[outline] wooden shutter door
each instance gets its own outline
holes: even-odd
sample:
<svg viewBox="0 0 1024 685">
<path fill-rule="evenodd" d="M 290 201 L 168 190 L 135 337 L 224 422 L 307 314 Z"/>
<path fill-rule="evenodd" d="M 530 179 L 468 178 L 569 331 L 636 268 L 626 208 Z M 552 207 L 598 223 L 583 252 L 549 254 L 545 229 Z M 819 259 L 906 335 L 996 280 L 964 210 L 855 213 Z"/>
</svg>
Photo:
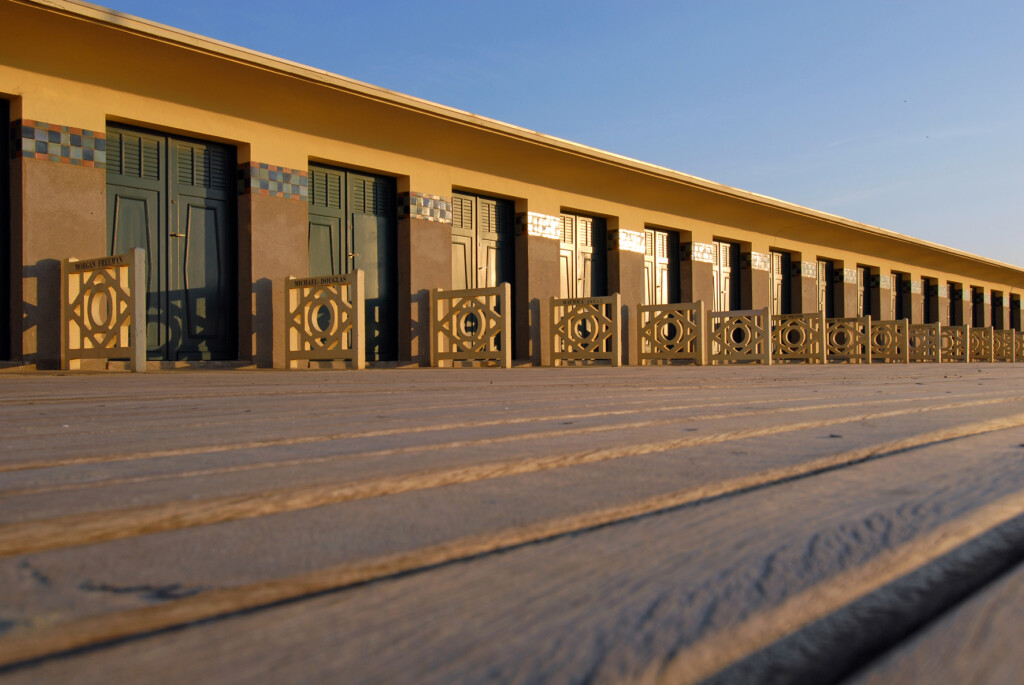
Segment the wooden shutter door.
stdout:
<svg viewBox="0 0 1024 685">
<path fill-rule="evenodd" d="M 577 272 L 575 244 L 576 240 L 575 221 L 573 216 L 561 214 L 560 251 L 559 261 L 560 265 L 560 296 L 564 298 L 577 297 Z"/>
<path fill-rule="evenodd" d="M 146 255 L 147 318 L 146 328 L 148 356 L 157 359 L 168 359 L 167 290 L 166 257 L 168 234 L 166 226 L 167 214 L 166 141 L 164 137 L 113 128 L 108 128 L 107 133 L 107 240 L 109 254 L 121 254 L 135 247 L 144 248 Z"/>
<path fill-rule="evenodd" d="M 373 361 L 388 361 L 397 359 L 397 241 L 395 216 L 396 204 L 395 184 L 393 179 L 349 172 L 347 176 L 348 188 L 348 213 L 349 223 L 346 237 L 347 251 L 347 272 L 361 268 L 365 273 L 367 338 L 367 359 Z"/>
<path fill-rule="evenodd" d="M 171 139 L 170 146 L 174 151 L 170 159 L 171 207 L 169 224 L 173 227 L 168 248 L 168 312 L 170 328 L 170 350 L 176 359 L 225 359 L 233 356 L 234 306 L 234 265 L 233 204 L 236 200 L 233 181 L 235 162 L 233 149 L 210 143 L 180 141 Z"/>
<path fill-rule="evenodd" d="M 452 289 L 463 289 L 476 287 L 476 274 L 477 268 L 476 259 L 474 219 L 475 215 L 475 197 L 456 194 L 453 198 L 452 249 Z"/>
<path fill-rule="evenodd" d="M 310 177 L 308 203 L 308 241 L 309 275 L 314 276 L 340 275 L 343 271 L 345 263 L 344 248 L 345 223 L 344 190 L 344 174 L 338 171 L 314 167 L 310 167 Z"/>
</svg>

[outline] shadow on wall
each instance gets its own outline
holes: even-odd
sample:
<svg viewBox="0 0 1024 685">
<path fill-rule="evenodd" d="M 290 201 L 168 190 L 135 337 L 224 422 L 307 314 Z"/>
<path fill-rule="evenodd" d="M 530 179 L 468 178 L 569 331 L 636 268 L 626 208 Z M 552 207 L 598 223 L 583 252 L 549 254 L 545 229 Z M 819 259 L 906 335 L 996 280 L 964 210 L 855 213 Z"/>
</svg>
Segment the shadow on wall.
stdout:
<svg viewBox="0 0 1024 685">
<path fill-rule="evenodd" d="M 268 368 L 273 366 L 274 334 L 273 281 L 268 278 L 260 278 L 253 283 L 253 328 L 252 332 L 253 342 L 253 363 L 260 368 Z"/>
<path fill-rule="evenodd" d="M 540 301 L 537 297 L 530 300 L 528 305 L 529 319 L 528 323 L 529 327 L 530 351 L 529 358 L 532 364 L 537 365 L 544 363 L 542 352 L 545 348 L 542 341 L 542 328 L 546 329 L 545 320 L 542 316 L 542 310 Z"/>
<path fill-rule="evenodd" d="M 429 309 L 430 305 L 430 292 L 426 289 L 422 289 L 410 295 L 410 349 L 411 362 L 420 365 L 428 365 L 430 357 L 430 329 L 431 325 Z"/>
<path fill-rule="evenodd" d="M 34 363 L 40 368 L 60 368 L 60 283 L 61 265 L 59 260 L 46 259 L 23 267 L 23 298 L 21 334 L 22 344 L 22 357 L 24 361 Z"/>
</svg>

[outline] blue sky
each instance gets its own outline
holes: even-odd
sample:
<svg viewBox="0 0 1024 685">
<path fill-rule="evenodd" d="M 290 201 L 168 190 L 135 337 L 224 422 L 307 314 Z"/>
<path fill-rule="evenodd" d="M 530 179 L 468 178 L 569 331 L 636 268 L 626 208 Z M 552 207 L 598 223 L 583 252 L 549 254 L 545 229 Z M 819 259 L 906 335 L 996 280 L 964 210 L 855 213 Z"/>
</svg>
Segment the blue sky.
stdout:
<svg viewBox="0 0 1024 685">
<path fill-rule="evenodd" d="M 109 0 L 109 7 L 423 98 L 738 187 L 1024 266 L 1024 3 L 1018 1 L 731 1 L 486 1 L 387 2 L 228 0 Z"/>
</svg>

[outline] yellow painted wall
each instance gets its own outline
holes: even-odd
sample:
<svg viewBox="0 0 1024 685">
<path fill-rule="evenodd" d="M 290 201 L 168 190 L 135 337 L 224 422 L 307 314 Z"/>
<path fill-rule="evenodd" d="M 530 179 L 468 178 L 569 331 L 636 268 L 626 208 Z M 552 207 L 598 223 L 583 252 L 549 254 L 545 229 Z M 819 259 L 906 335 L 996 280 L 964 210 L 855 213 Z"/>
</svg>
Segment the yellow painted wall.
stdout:
<svg viewBox="0 0 1024 685">
<path fill-rule="evenodd" d="M 311 161 L 374 171 L 399 177 L 399 189 L 449 196 L 454 188 L 516 199 L 518 208 L 550 214 L 566 210 L 617 218 L 619 227 L 639 230 L 648 225 L 688 232 L 686 239 L 709 243 L 714 237 L 747 243 L 757 252 L 779 249 L 800 253 L 806 262 L 821 257 L 841 261 L 849 268 L 865 263 L 885 274 L 896 271 L 1019 294 L 1024 288 L 1024 270 L 797 207 L 468 115 L 185 34 L 134 21 L 106 14 L 69 3 L 49 2 L 58 9 L 45 9 L 35 3 L 0 0 L 2 24 L 13 27 L 0 42 L 0 92 L 15 97 L 12 116 L 101 131 L 112 121 L 231 143 L 238 147 L 240 162 L 253 161 L 305 170 Z"/>
</svg>

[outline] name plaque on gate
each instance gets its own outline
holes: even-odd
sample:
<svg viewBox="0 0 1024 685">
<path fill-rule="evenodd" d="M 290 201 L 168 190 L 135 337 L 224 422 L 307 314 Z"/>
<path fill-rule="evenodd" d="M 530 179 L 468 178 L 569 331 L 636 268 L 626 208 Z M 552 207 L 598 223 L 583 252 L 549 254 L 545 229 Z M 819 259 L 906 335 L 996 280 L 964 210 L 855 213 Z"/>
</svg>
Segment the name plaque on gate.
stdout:
<svg viewBox="0 0 1024 685">
<path fill-rule="evenodd" d="M 117 255 L 109 257 L 74 262 L 70 262 L 76 272 L 91 270 L 115 266 L 126 266 L 129 264 L 128 255 Z"/>
<path fill-rule="evenodd" d="M 346 284 L 352 280 L 349 274 L 341 275 L 317 277 L 301 279 L 294 279 L 291 282 L 294 287 L 309 287 L 329 285 Z"/>
<path fill-rule="evenodd" d="M 603 304 L 607 302 L 607 298 L 569 298 L 558 301 L 560 305 L 584 305 Z"/>
</svg>

